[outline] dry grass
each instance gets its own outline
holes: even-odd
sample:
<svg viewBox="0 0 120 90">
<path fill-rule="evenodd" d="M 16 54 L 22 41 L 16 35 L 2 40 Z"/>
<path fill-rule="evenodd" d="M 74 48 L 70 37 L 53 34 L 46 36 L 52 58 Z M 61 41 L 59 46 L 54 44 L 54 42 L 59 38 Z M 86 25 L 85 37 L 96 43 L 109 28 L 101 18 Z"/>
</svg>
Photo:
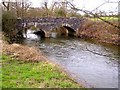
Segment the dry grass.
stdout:
<svg viewBox="0 0 120 90">
<path fill-rule="evenodd" d="M 5 44 L 4 42 L 3 47 L 3 54 L 8 55 L 9 55 L 14 58 L 19 60 L 34 61 L 46 60 L 46 58 L 42 55 L 40 51 L 35 48 L 21 45 L 19 44 L 13 44 L 9 45 L 11 44 Z"/>
<path fill-rule="evenodd" d="M 85 20 L 82 25 L 82 27 L 79 31 L 79 37 L 86 37 L 99 40 L 99 41 L 103 42 L 116 44 L 120 44 L 119 40 L 120 41 L 119 33 L 120 33 L 119 29 L 112 26 L 106 23 L 101 21 L 97 21 Z M 111 21 L 112 23 L 117 25 L 119 23 L 116 21 Z"/>
<path fill-rule="evenodd" d="M 4 37 L 2 33 L 0 33 L 0 46 L 2 53 L 3 54 L 11 56 L 13 58 L 17 59 L 17 60 L 32 61 L 37 62 L 43 60 L 47 60 L 44 55 L 39 51 L 41 50 L 38 50 L 38 49 L 34 47 L 30 47 L 18 44 L 14 43 L 15 44 L 8 44 L 4 39 Z"/>
</svg>

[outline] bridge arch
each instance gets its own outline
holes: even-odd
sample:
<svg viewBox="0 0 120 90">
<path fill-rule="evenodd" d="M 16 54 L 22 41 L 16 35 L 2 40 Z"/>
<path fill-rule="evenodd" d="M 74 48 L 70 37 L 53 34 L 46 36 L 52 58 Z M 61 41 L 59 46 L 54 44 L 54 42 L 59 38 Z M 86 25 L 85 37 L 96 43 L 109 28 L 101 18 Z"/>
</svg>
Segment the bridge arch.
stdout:
<svg viewBox="0 0 120 90">
<path fill-rule="evenodd" d="M 41 37 L 41 38 L 45 38 L 46 34 L 41 28 L 39 31 L 35 31 L 34 34 L 35 34 Z"/>
<path fill-rule="evenodd" d="M 76 31 L 70 27 L 68 26 L 62 26 L 69 31 L 67 32 L 68 36 L 75 36 Z"/>
<path fill-rule="evenodd" d="M 25 24 L 26 26 L 30 26 L 33 25 L 37 31 L 35 31 L 35 35 L 36 34 L 42 37 L 51 37 L 51 34 L 53 31 L 59 35 L 57 32 L 61 32 L 60 31 L 60 27 L 64 28 L 64 30 L 61 30 L 61 31 L 65 32 L 61 34 L 64 34 L 68 36 L 76 36 L 77 34 L 78 28 L 80 28 L 80 24 L 82 19 L 78 18 L 59 18 L 49 17 L 45 17 L 43 18 L 28 18 L 20 20 L 21 21 L 17 24 Z M 22 27 L 24 25 L 19 25 Z M 40 30 L 41 29 L 43 30 Z"/>
<path fill-rule="evenodd" d="M 76 32 L 75 30 L 68 25 L 60 25 L 62 26 L 58 26 L 58 34 L 61 36 L 75 36 Z"/>
</svg>

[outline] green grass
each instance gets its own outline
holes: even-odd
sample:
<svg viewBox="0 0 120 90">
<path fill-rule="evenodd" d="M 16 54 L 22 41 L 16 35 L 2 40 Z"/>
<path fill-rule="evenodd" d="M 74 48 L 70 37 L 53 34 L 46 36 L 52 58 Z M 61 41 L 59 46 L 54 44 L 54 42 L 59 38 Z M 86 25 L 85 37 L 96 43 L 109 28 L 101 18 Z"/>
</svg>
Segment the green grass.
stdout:
<svg viewBox="0 0 120 90">
<path fill-rule="evenodd" d="M 118 17 L 100 17 L 103 19 L 107 21 L 117 21 L 118 19 Z M 98 21 L 96 20 L 100 21 L 100 19 L 96 18 L 89 18 L 93 21 Z"/>
<path fill-rule="evenodd" d="M 11 59 L 10 57 L 3 55 L 2 58 L 2 88 L 40 88 L 38 87 L 43 88 L 80 88 L 81 86 L 79 85 L 71 79 L 69 78 L 68 77 L 65 73 L 61 72 L 57 67 L 52 65 L 53 64 L 48 64 L 48 63 L 43 61 L 38 63 L 29 63 L 31 62 L 27 63 L 29 62 L 18 61 L 14 59 Z"/>
<path fill-rule="evenodd" d="M 1 61 L 2 57 L 0 55 L 0 90 L 2 86 L 2 67 L 1 69 L 2 65 L 2 61 L 1 63 L 2 59 Z"/>
</svg>

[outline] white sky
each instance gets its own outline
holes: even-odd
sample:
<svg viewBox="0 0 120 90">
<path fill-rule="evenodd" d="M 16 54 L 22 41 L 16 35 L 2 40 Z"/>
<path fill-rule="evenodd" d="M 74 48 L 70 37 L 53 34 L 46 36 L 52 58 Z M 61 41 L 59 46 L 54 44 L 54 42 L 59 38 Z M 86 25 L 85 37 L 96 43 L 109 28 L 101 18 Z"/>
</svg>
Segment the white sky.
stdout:
<svg viewBox="0 0 120 90">
<path fill-rule="evenodd" d="M 68 1 L 73 1 L 73 3 L 76 7 L 80 8 L 84 8 L 86 10 L 93 10 L 98 6 L 105 2 L 106 1 L 108 1 L 108 0 L 70 0 Z M 110 4 L 106 4 L 101 7 L 100 10 L 103 11 L 109 12 L 110 11 L 118 11 L 118 3 L 108 3 Z M 51 4 L 53 0 L 51 0 L 28 0 L 32 2 L 32 6 L 36 7 L 40 7 L 42 4 L 42 2 L 46 1 L 50 4 L 49 5 Z M 120 0 L 109 0 L 109 1 L 118 2 Z M 55 1 L 63 1 L 61 0 L 54 0 Z"/>
<path fill-rule="evenodd" d="M 69 1 L 73 1 L 73 3 L 77 8 L 91 11 L 92 10 L 93 10 L 100 5 L 106 1 L 111 1 L 116 2 L 120 1 L 120 0 L 66 0 Z M 108 3 L 110 4 L 105 4 L 98 9 L 101 11 L 103 11 L 107 12 L 114 11 L 118 12 L 118 3 Z M 32 6 L 35 7 L 41 7 L 43 1 L 44 3 L 44 1 L 48 2 L 49 6 L 51 5 L 53 1 L 64 1 L 62 0 L 26 0 L 24 1 L 28 1 L 32 2 Z M 1 3 L 2 0 L 0 0 Z M 10 0 L 13 1 L 15 0 Z"/>
</svg>

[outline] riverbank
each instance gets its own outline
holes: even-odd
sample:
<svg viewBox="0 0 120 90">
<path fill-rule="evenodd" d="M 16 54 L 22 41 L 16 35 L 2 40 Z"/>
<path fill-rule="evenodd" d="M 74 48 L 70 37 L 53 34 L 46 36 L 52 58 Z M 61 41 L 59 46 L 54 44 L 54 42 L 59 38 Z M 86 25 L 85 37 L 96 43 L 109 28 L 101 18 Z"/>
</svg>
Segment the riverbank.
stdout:
<svg viewBox="0 0 120 90">
<path fill-rule="evenodd" d="M 120 45 L 120 38 L 119 33 L 120 33 L 119 29 L 112 26 L 104 22 L 99 20 L 98 21 L 96 20 L 94 21 L 92 20 L 87 19 L 82 22 L 82 27 L 81 25 L 82 29 L 81 27 L 78 34 L 78 37 L 86 39 L 90 39 L 100 41 L 98 42 L 108 43 L 109 44 Z M 114 21 L 109 21 L 115 25 L 118 25 L 118 21 L 116 20 Z"/>
<path fill-rule="evenodd" d="M 57 67 L 52 65 L 47 62 L 42 61 L 38 63 L 26 62 L 22 61 L 18 61 L 15 59 L 13 59 L 5 55 L 3 55 L 2 60 L 3 60 L 2 63 L 2 88 L 80 88 L 80 85 L 79 85 L 67 76 L 64 72 L 60 71 Z"/>
<path fill-rule="evenodd" d="M 70 79 L 68 75 L 57 66 L 52 63 L 48 62 L 47 58 L 43 55 L 40 51 L 33 47 L 24 46 L 19 44 L 9 44 L 3 41 L 2 47 L 3 45 L 2 51 L 3 49 L 2 56 L 2 88 L 82 88 L 82 86 L 77 83 L 72 79 Z"/>
</svg>

